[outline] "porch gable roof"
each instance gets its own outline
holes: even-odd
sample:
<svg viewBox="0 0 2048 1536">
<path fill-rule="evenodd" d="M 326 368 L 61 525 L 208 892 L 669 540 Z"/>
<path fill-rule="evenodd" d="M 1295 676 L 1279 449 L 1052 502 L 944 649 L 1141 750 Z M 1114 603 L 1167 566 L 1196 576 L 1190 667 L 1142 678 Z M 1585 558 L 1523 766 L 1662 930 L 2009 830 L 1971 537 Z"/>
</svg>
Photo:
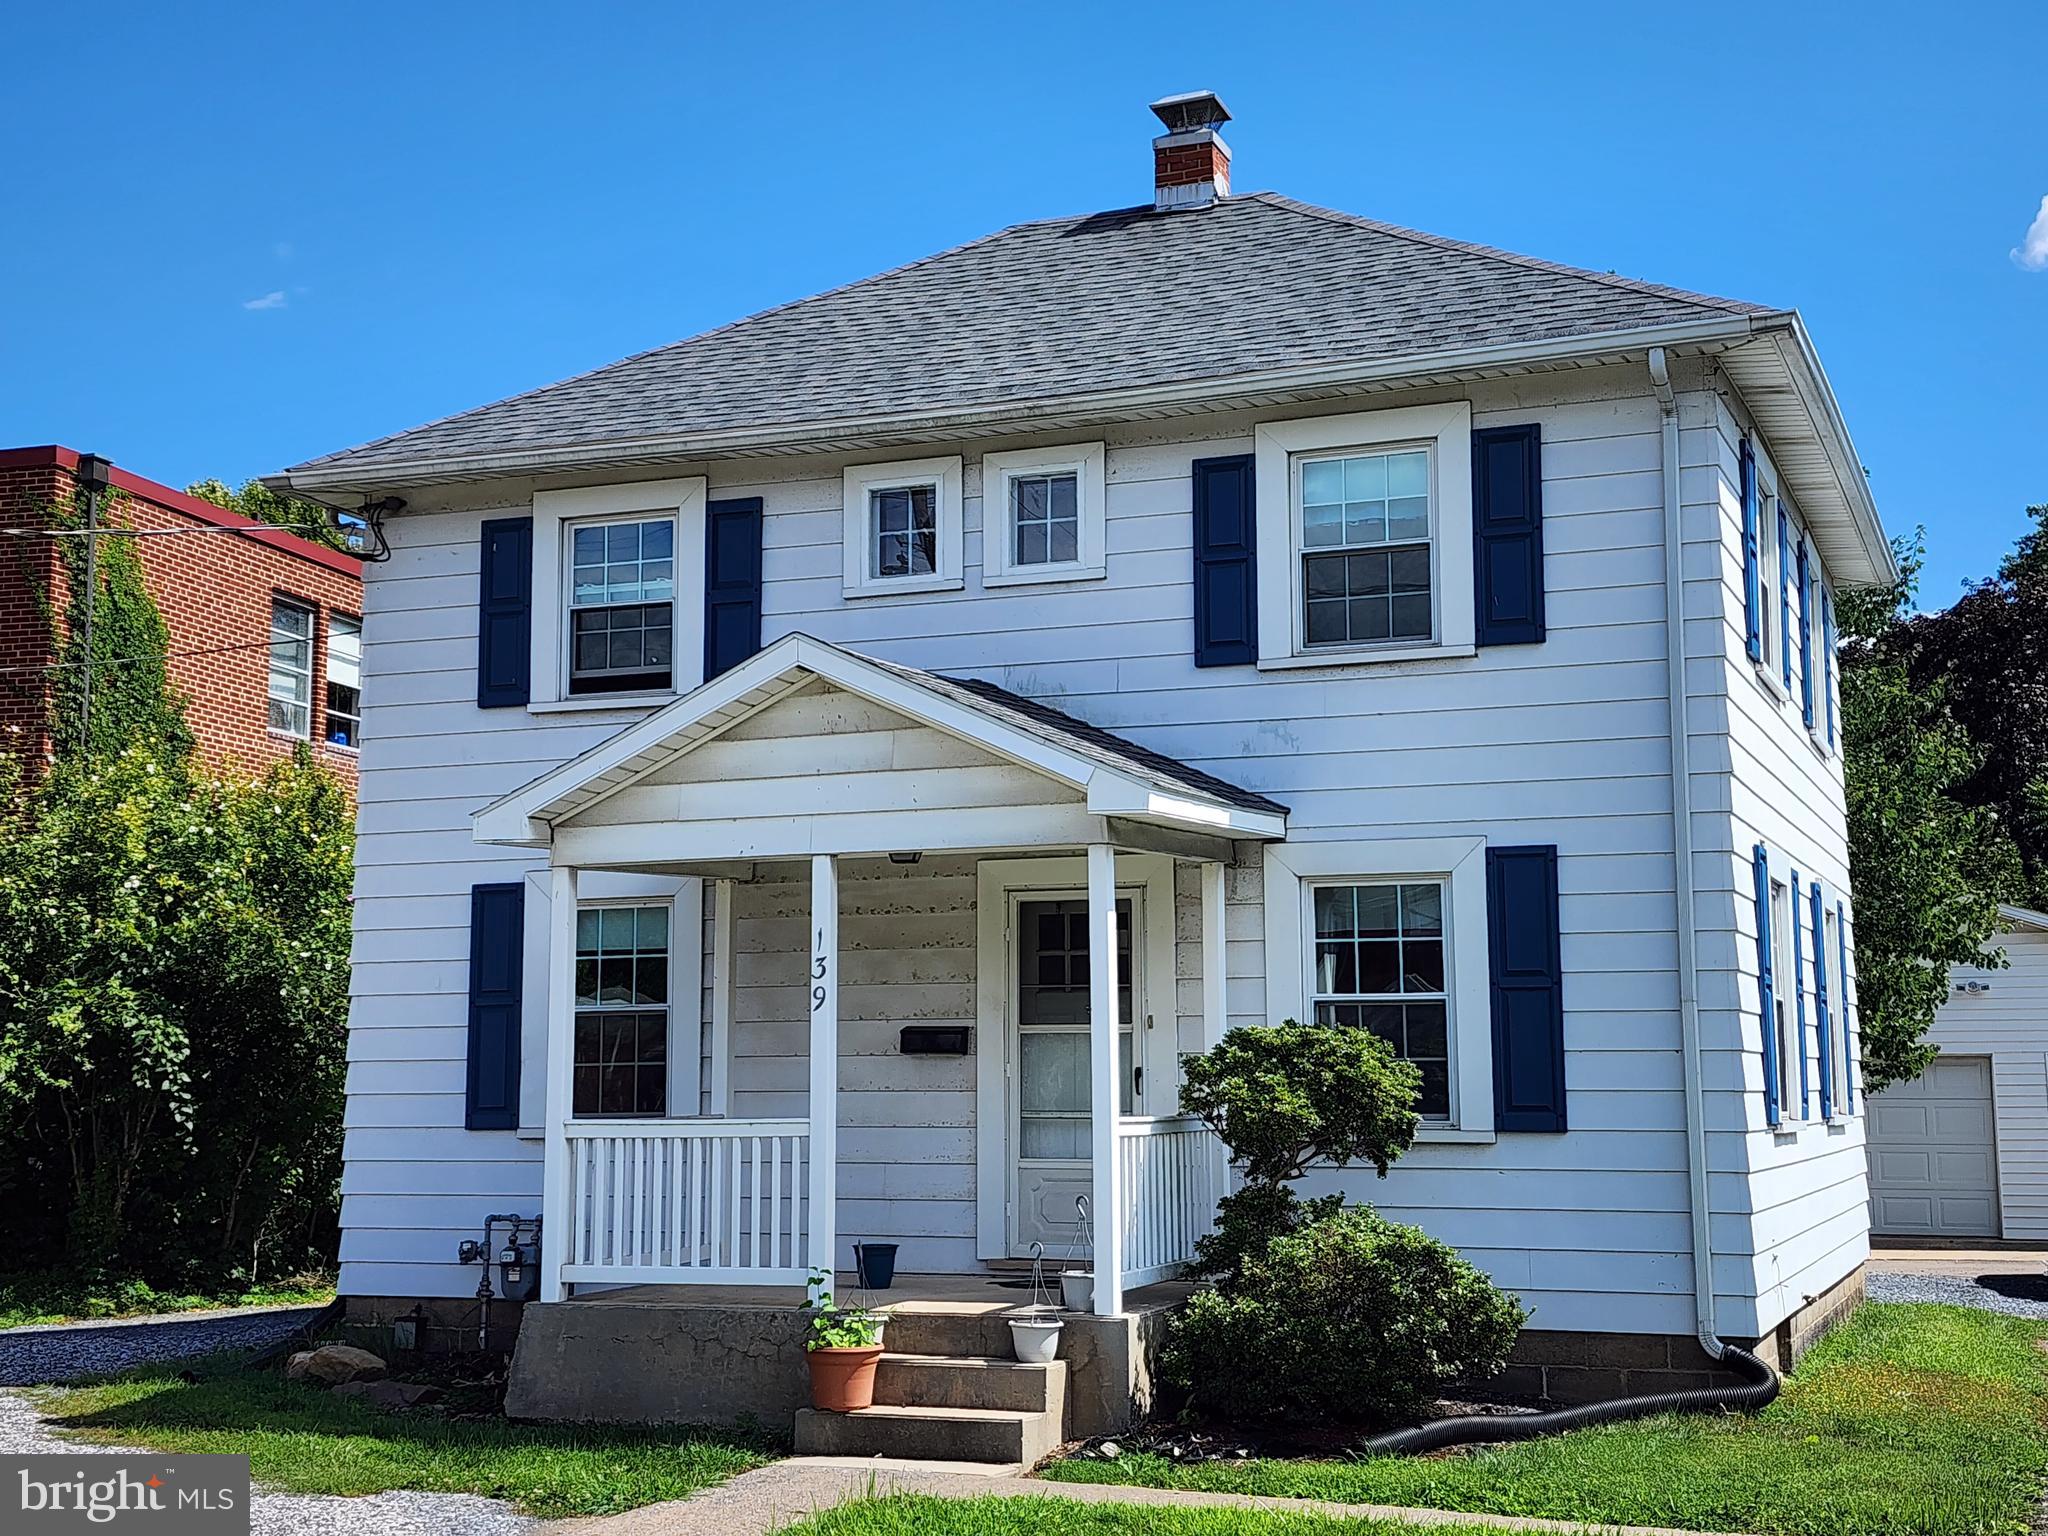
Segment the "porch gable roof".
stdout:
<svg viewBox="0 0 2048 1536">
<path fill-rule="evenodd" d="M 793 634 L 775 642 L 752 658 L 474 814 L 474 839 L 487 844 L 546 847 L 557 827 L 818 679 L 1045 776 L 1082 794 L 1089 812 L 1234 838 L 1277 839 L 1285 837 L 1287 807 L 987 682 L 950 677 L 861 655 L 806 635 Z"/>
</svg>

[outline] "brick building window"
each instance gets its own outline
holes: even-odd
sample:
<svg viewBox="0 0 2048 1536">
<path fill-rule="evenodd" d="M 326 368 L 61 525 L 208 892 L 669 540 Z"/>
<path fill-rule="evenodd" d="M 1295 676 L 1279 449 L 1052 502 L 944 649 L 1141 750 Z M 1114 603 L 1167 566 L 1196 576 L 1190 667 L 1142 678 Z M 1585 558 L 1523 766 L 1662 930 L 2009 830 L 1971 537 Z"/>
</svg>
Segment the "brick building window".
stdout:
<svg viewBox="0 0 2048 1536">
<path fill-rule="evenodd" d="M 310 608 L 281 598 L 272 599 L 268 693 L 268 725 L 273 730 L 300 738 L 310 738 L 314 615 Z"/>
<path fill-rule="evenodd" d="M 354 748 L 361 745 L 361 695 L 362 625 L 359 619 L 338 614 L 331 617 L 329 626 L 325 732 L 326 739 L 333 744 Z"/>
</svg>

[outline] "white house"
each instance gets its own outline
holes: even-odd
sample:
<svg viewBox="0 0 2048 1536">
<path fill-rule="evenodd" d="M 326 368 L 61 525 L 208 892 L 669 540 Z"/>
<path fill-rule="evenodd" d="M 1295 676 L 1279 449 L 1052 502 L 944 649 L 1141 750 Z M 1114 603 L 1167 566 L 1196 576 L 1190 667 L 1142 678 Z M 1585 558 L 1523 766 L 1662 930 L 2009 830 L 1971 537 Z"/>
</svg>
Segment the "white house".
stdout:
<svg viewBox="0 0 2048 1536">
<path fill-rule="evenodd" d="M 888 1241 L 933 1308 L 979 1294 L 1037 1242 L 1058 1258 L 1080 1243 L 1075 1195 L 1092 1199 L 1097 1319 L 1127 1332 L 1137 1402 L 1151 1310 L 1206 1221 L 1223 1172 L 1208 1133 L 1176 1116 L 1178 1060 L 1236 1025 L 1287 1018 L 1364 1021 L 1422 1067 L 1426 1130 L 1388 1180 L 1335 1169 L 1317 1179 L 1455 1244 L 1533 1308 L 1520 1380 L 1567 1397 L 1704 1376 L 1723 1338 L 1795 1347 L 1859 1293 L 1868 1229 L 1830 593 L 1893 575 L 1860 462 L 1799 315 L 1504 253 L 1230 186 L 1221 104 L 1204 95 L 1164 101 L 1149 202 L 1028 224 L 549 387 L 293 468 L 278 484 L 372 512 L 391 555 L 370 566 L 342 1288 L 359 1317 L 464 1313 L 478 1277 L 456 1254 L 492 1212 L 543 1216 L 542 1290 L 519 1345 L 526 1403 L 581 1416 L 712 1412 L 729 1359 L 697 1335 L 659 1394 L 636 1396 L 604 1353 L 639 1285 L 641 1351 L 664 1349 L 697 1305 L 786 1302 L 813 1263 L 848 1267 L 851 1241 Z"/>
<path fill-rule="evenodd" d="M 2006 956 L 2004 968 L 1956 966 L 1950 972 L 1951 993 L 1927 1037 L 1941 1052 L 1920 1077 L 1874 1094 L 1870 1107 L 1869 1156 L 1872 1231 L 1888 1235 L 2039 1240 L 2048 1236 L 2048 915 L 2008 905 L 2000 909 L 2006 926 L 1994 945 Z"/>
</svg>

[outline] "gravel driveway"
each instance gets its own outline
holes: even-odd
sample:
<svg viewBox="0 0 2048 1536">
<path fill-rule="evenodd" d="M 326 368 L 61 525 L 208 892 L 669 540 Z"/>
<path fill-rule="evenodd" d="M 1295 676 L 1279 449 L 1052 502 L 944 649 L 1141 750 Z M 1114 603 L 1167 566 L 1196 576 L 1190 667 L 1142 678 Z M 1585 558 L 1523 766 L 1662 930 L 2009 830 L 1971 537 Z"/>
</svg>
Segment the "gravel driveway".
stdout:
<svg viewBox="0 0 2048 1536">
<path fill-rule="evenodd" d="M 277 1341 L 321 1310 L 315 1307 L 288 1307 L 175 1314 L 105 1322 L 37 1325 L 0 1331 L 0 1386 L 59 1383 L 160 1361 L 201 1356 L 223 1350 L 254 1350 Z"/>
<path fill-rule="evenodd" d="M 2048 1281 L 2039 1275 L 1986 1273 L 1981 1275 L 1922 1273 L 1872 1273 L 1867 1276 L 1867 1291 L 1871 1300 L 1886 1302 L 1928 1302 L 1967 1306 L 2026 1318 L 2048 1320 Z"/>
<path fill-rule="evenodd" d="M 275 1341 L 317 1311 L 314 1307 L 149 1318 L 116 1323 L 51 1325 L 0 1331 L 0 1384 L 53 1383 L 152 1362 L 205 1355 L 223 1349 L 254 1349 Z M 539 1523 L 503 1503 L 473 1495 L 397 1491 L 359 1497 L 287 1494 L 257 1489 L 251 1499 L 252 1536 L 521 1536 Z M 0 1390 L 0 1454 L 114 1454 L 122 1447 L 81 1444 L 58 1437 L 42 1420 L 31 1401 L 20 1393 Z"/>
</svg>

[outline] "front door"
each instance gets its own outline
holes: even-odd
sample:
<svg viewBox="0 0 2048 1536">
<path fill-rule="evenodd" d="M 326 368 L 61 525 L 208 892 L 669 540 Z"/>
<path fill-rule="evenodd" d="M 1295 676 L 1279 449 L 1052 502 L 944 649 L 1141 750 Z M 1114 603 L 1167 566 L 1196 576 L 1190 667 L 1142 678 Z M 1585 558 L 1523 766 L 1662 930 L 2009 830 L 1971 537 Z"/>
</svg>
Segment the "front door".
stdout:
<svg viewBox="0 0 2048 1536">
<path fill-rule="evenodd" d="M 1012 1255 L 1025 1255 L 1033 1242 L 1042 1242 L 1050 1259 L 1081 1251 L 1077 1197 L 1090 1195 L 1092 1170 L 1089 919 L 1086 897 L 1055 892 L 1015 897 L 1011 915 L 1011 1027 L 1008 1040 L 1011 1183 L 1009 1244 Z M 1137 971 L 1132 938 L 1141 898 L 1136 892 L 1117 899 L 1119 1053 L 1122 1114 L 1142 1113 L 1144 1090 L 1142 1066 L 1134 1066 L 1133 1041 L 1145 980 Z"/>
</svg>

